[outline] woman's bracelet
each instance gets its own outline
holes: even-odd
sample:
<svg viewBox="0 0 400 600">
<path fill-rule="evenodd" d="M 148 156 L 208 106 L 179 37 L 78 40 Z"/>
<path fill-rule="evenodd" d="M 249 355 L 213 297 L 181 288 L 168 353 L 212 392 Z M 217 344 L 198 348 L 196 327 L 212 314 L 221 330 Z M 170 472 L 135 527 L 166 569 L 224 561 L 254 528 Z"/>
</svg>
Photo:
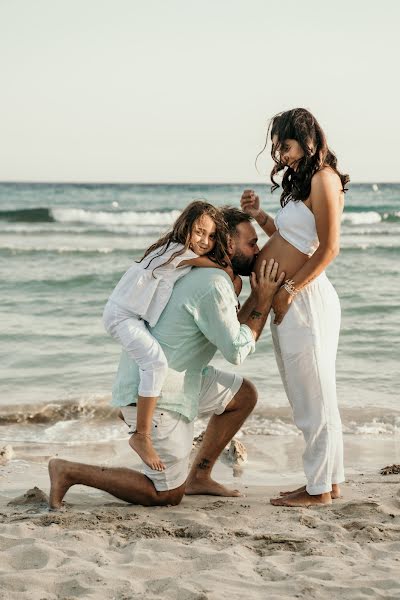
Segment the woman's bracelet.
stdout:
<svg viewBox="0 0 400 600">
<path fill-rule="evenodd" d="M 295 297 L 299 291 L 299 290 L 295 288 L 294 283 L 294 282 L 295 281 L 287 279 L 282 287 L 293 297 Z"/>
<path fill-rule="evenodd" d="M 268 220 L 269 216 L 267 213 L 263 213 L 265 214 L 265 218 L 262 223 L 258 222 L 258 223 L 260 227 L 264 227 L 266 224 Z"/>
</svg>

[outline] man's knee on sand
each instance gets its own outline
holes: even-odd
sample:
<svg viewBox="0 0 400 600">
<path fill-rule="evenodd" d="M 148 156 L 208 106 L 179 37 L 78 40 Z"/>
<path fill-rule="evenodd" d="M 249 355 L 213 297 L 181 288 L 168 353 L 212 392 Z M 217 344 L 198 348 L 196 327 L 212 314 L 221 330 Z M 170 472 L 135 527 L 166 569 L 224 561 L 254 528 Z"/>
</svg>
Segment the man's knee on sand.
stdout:
<svg viewBox="0 0 400 600">
<path fill-rule="evenodd" d="M 171 490 L 163 491 L 158 491 L 154 489 L 154 494 L 150 497 L 149 497 L 147 502 L 143 503 L 143 505 L 150 506 L 169 506 L 167 505 L 175 506 L 180 504 L 185 492 L 185 483 L 179 487 Z"/>
</svg>

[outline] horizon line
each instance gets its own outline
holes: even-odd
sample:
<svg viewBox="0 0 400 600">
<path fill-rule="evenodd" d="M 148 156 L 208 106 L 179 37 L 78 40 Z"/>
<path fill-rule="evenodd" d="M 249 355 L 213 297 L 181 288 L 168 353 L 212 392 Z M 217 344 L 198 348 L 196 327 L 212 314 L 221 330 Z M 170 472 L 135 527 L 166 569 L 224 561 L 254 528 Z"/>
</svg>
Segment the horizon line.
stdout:
<svg viewBox="0 0 400 600">
<path fill-rule="evenodd" d="M 111 181 L 79 180 L 75 181 L 51 180 L 13 180 L 0 180 L 0 184 L 15 184 L 60 185 L 144 185 L 142 186 L 151 185 L 159 186 L 172 185 L 211 185 L 215 186 L 232 185 L 273 185 L 269 182 L 241 181 L 152 181 Z M 348 185 L 356 184 L 372 185 L 400 184 L 400 181 L 387 181 L 374 179 L 376 180 L 362 180 L 350 181 Z"/>
</svg>

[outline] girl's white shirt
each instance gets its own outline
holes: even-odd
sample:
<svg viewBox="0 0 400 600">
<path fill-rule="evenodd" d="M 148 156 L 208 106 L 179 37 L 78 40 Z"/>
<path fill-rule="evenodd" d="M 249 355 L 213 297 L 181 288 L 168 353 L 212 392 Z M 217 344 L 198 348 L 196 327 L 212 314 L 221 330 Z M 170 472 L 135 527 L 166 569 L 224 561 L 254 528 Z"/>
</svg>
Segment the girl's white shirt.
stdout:
<svg viewBox="0 0 400 600">
<path fill-rule="evenodd" d="M 174 258 L 167 264 L 172 255 L 184 249 L 183 244 L 173 243 L 167 248 L 163 246 L 150 253 L 141 262 L 133 264 L 122 277 L 109 297 L 109 301 L 116 304 L 130 315 L 138 317 L 146 321 L 151 327 L 155 326 L 171 295 L 174 284 L 191 270 L 191 266 L 180 266 L 182 261 L 198 258 L 198 255 L 189 249 Z"/>
</svg>

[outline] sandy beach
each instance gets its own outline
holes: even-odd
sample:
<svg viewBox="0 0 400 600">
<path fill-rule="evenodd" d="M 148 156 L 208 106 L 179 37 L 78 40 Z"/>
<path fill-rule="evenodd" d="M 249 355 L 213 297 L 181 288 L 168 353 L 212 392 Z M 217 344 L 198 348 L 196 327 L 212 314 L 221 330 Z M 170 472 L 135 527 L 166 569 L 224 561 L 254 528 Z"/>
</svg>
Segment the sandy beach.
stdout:
<svg viewBox="0 0 400 600">
<path fill-rule="evenodd" d="M 395 440 L 364 439 L 347 436 L 345 440 L 348 459 L 348 478 L 342 489 L 342 497 L 325 508 L 302 509 L 274 508 L 268 501 L 283 488 L 302 482 L 298 438 L 269 438 L 266 454 L 254 459 L 257 440 L 243 435 L 250 458 L 241 468 L 219 461 L 214 474 L 221 482 L 241 488 L 241 498 L 185 497 L 180 506 L 149 508 L 127 505 L 104 493 L 77 485 L 67 493 L 65 510 L 49 513 L 46 502 L 49 485 L 46 468 L 50 447 L 36 445 L 16 445 L 10 458 L 1 468 L 0 492 L 1 536 L 0 598 L 9 600 L 69 600 L 75 598 L 112 599 L 166 599 L 209 600 L 249 598 L 262 599 L 342 597 L 347 599 L 378 598 L 400 598 L 400 474 L 381 476 L 378 466 L 390 452 L 399 458 Z M 60 446 L 59 455 L 67 458 L 109 465 L 120 465 L 135 459 L 123 441 L 117 443 L 80 446 Z M 369 464 L 369 470 L 359 469 L 359 461 Z M 275 461 L 265 459 L 270 452 Z"/>
</svg>

